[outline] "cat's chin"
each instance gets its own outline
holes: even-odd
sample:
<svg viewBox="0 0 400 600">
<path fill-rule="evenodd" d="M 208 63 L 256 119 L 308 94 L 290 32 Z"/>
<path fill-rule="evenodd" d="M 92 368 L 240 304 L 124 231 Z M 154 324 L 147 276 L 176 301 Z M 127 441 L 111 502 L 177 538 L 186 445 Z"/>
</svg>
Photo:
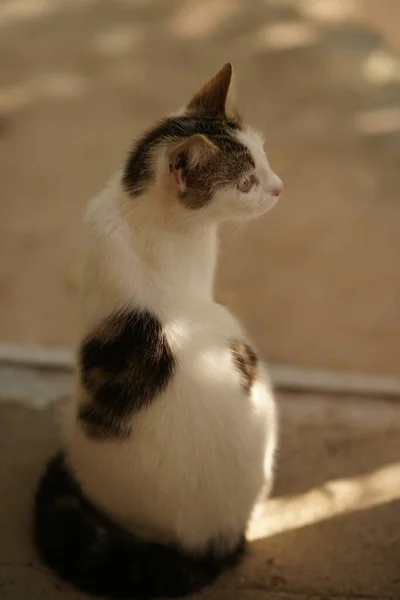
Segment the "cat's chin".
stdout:
<svg viewBox="0 0 400 600">
<path fill-rule="evenodd" d="M 259 203 L 255 209 L 255 216 L 259 216 L 269 211 L 273 208 L 275 207 L 278 202 L 279 198 L 277 196 L 269 195 L 268 195 Z"/>
<path fill-rule="evenodd" d="M 234 212 L 229 215 L 227 215 L 226 220 L 241 221 L 251 220 L 256 219 L 262 216 L 271 210 L 278 203 L 278 197 L 269 196 L 257 203 L 257 204 L 240 211 Z"/>
</svg>

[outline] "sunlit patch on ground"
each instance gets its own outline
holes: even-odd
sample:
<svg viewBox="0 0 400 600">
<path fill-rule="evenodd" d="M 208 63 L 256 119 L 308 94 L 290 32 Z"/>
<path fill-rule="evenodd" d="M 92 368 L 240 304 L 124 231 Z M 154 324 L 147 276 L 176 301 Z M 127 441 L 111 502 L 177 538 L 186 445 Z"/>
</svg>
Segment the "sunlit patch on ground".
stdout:
<svg viewBox="0 0 400 600">
<path fill-rule="evenodd" d="M 250 526 L 248 536 L 251 541 L 324 521 L 340 515 L 352 513 L 369 508 L 376 507 L 400 499 L 400 463 L 383 467 L 367 475 L 352 478 L 329 481 L 305 493 L 286 498 L 272 498 L 263 505 L 257 508 Z"/>
</svg>

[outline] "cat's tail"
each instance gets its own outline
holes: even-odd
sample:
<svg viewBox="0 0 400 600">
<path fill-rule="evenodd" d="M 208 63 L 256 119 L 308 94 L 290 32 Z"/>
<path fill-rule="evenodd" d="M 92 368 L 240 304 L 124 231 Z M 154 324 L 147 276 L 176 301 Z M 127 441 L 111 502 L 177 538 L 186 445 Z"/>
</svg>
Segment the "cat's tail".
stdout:
<svg viewBox="0 0 400 600">
<path fill-rule="evenodd" d="M 43 559 L 59 576 L 87 593 L 114 598 L 148 599 L 163 596 L 176 597 L 192 593 L 211 583 L 225 567 L 235 564 L 243 552 L 244 542 L 229 557 L 216 558 L 211 551 L 200 558 L 183 554 L 176 548 L 137 539 L 121 530 L 87 500 L 67 469 L 63 455 L 59 454 L 50 462 L 38 488 L 35 501 L 34 530 L 35 543 Z"/>
</svg>

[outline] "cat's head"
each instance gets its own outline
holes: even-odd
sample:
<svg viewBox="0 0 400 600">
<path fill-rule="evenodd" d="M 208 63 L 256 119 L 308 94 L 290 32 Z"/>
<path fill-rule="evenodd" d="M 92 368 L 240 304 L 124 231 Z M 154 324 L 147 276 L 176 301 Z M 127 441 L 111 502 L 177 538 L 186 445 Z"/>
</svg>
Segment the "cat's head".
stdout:
<svg viewBox="0 0 400 600">
<path fill-rule="evenodd" d="M 252 128 L 244 124 L 232 104 L 231 98 L 232 68 L 228 62 L 211 80 L 207 82 L 185 107 L 176 114 L 165 119 L 150 130 L 136 143 L 126 164 L 123 183 L 128 195 L 139 200 L 153 190 L 161 193 L 170 205 L 214 221 L 227 219 L 250 218 L 263 213 L 275 205 L 282 190 L 282 182 L 270 167 L 264 151 L 262 139 Z"/>
</svg>

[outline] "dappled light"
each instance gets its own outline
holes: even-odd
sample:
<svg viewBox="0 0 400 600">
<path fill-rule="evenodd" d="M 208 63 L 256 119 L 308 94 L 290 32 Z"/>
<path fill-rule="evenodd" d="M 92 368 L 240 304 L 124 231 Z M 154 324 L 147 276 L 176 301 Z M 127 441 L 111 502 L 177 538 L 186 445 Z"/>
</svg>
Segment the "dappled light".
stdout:
<svg viewBox="0 0 400 600">
<path fill-rule="evenodd" d="M 9 26 L 20 21 L 43 17 L 57 8 L 55 4 L 52 0 L 14 0 L 11 2 L 2 2 L 0 5 L 0 27 L 7 25 Z"/>
<path fill-rule="evenodd" d="M 273 25 L 267 26 L 258 32 L 257 37 L 257 45 L 261 48 L 273 50 L 284 50 L 314 44 L 319 40 L 321 34 L 318 30 L 310 24 L 294 22 L 285 22 L 279 23 Z"/>
<path fill-rule="evenodd" d="M 240 0 L 221 0 L 217 2 L 214 0 L 204 0 L 200 3 L 186 3 L 172 20 L 171 27 L 173 32 L 183 37 L 192 38 L 199 38 L 215 33 L 218 29 L 223 19 L 230 19 L 237 13 L 240 8 Z"/>
<path fill-rule="evenodd" d="M 0 3 L 0 29 L 3 27 L 11 27 L 25 22 L 29 22 L 46 18 L 60 10 L 82 9 L 96 4 L 97 0 L 10 0 L 6 0 Z"/>
<path fill-rule="evenodd" d="M 362 66 L 362 71 L 366 79 L 373 84 L 382 85 L 395 81 L 400 81 L 400 58 L 386 50 L 381 49 L 371 52 L 366 58 Z"/>
<path fill-rule="evenodd" d="M 400 105 L 393 107 L 389 107 L 362 112 L 354 116 L 354 123 L 356 130 L 365 135 L 380 135 L 389 134 L 400 130 Z"/>
<path fill-rule="evenodd" d="M 86 86 L 84 78 L 72 73 L 64 73 L 58 72 L 43 74 L 30 80 L 27 80 L 18 85 L 0 87 L 0 110 L 6 111 L 20 109 L 32 102 L 46 98 L 50 98 L 55 99 L 59 98 L 64 99 L 73 98 L 80 95 L 84 90 Z"/>
<path fill-rule="evenodd" d="M 383 467 L 367 475 L 345 479 L 329 481 L 318 487 L 311 489 L 303 494 L 282 498 L 272 498 L 262 506 L 257 508 L 249 529 L 249 539 L 254 540 L 270 536 L 290 530 L 321 522 L 338 516 L 382 505 L 392 501 L 400 499 L 400 494 L 398 484 L 400 480 L 400 462 L 394 465 Z"/>
<path fill-rule="evenodd" d="M 296 0 L 296 3 L 300 11 L 304 16 L 323 22 L 332 23 L 346 21 L 357 16 L 359 17 L 362 0 Z"/>
<path fill-rule="evenodd" d="M 128 24 L 127 26 L 114 29 L 110 29 L 95 36 L 92 43 L 94 49 L 101 54 L 109 56 L 116 56 L 123 55 L 130 52 L 142 42 L 144 41 L 145 35 L 139 28 Z"/>
</svg>

